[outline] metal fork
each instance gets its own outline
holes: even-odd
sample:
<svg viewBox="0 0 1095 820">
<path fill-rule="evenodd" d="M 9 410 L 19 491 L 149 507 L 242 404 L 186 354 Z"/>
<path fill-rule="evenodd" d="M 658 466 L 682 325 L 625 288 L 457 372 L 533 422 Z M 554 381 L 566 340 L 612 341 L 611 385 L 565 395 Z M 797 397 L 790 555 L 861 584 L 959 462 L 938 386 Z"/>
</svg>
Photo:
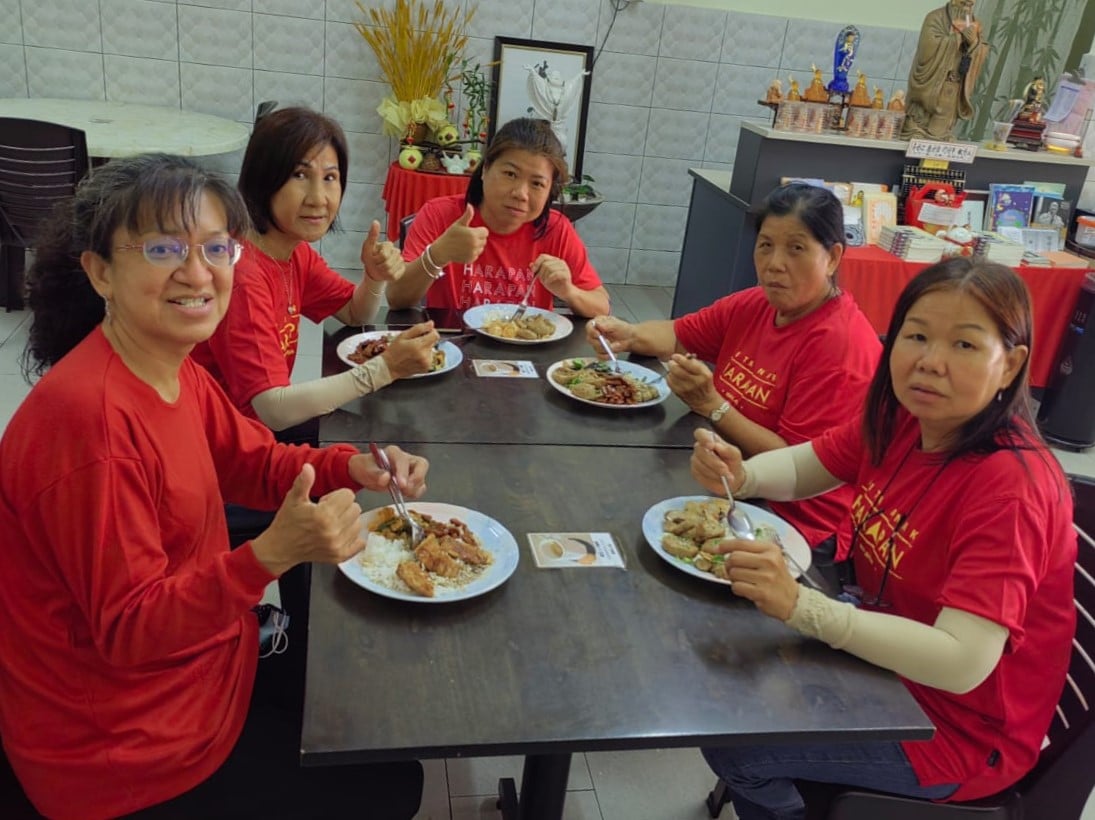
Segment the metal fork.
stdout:
<svg viewBox="0 0 1095 820">
<path fill-rule="evenodd" d="M 373 442 L 369 444 L 370 450 L 377 465 L 391 474 L 388 486 L 388 490 L 397 512 L 409 529 L 410 533 L 410 546 L 413 550 L 427 535 L 424 530 L 414 519 L 410 514 L 404 498 L 395 478 L 391 463 L 386 452 Z"/>
<path fill-rule="evenodd" d="M 534 274 L 516 311 L 505 321 L 510 322 L 515 322 L 525 314 L 529 306 L 529 300 L 534 287 L 537 281 L 537 276 Z"/>
<path fill-rule="evenodd" d="M 593 327 L 599 341 L 606 354 L 613 364 L 613 368 L 616 373 L 620 373 L 620 367 L 618 359 L 616 355 L 612 350 L 610 345 L 606 339 L 596 327 L 594 320 L 590 320 L 590 326 Z"/>
</svg>

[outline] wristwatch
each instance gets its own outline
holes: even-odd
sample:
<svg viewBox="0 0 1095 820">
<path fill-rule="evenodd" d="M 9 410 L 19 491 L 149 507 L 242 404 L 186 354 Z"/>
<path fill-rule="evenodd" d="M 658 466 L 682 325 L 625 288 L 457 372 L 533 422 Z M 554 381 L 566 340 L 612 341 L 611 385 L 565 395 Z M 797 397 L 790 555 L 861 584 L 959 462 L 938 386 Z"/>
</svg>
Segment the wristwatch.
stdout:
<svg viewBox="0 0 1095 820">
<path fill-rule="evenodd" d="M 724 400 L 708 417 L 710 421 L 715 423 L 719 422 L 724 415 L 730 410 L 730 406 L 729 402 Z"/>
</svg>

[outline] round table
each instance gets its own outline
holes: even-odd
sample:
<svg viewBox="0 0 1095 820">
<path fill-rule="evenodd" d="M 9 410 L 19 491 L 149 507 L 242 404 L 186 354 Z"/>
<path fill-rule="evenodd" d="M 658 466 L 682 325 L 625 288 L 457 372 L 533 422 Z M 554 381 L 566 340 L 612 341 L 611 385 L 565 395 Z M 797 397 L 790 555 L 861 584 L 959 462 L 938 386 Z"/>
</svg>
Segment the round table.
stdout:
<svg viewBox="0 0 1095 820">
<path fill-rule="evenodd" d="M 10 117 L 58 123 L 85 131 L 89 157 L 106 159 L 129 156 L 152 151 L 187 156 L 211 155 L 231 152 L 245 146 L 249 138 L 248 125 L 220 117 L 168 107 L 103 101 L 41 98 L 0 98 L 0 117 Z"/>
<path fill-rule="evenodd" d="M 407 216 L 416 213 L 423 204 L 432 198 L 465 193 L 470 179 L 470 175 L 426 172 L 406 170 L 399 166 L 397 162 L 393 162 L 389 169 L 382 193 L 388 215 L 387 233 L 390 241 L 399 242 L 400 221 Z"/>
</svg>

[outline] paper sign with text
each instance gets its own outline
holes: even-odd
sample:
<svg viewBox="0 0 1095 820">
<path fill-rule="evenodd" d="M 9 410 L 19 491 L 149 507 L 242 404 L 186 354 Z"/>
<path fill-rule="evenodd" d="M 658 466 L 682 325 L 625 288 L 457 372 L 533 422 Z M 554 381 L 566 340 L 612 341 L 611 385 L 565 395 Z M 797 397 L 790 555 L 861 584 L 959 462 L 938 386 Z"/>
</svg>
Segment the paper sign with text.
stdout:
<svg viewBox="0 0 1095 820">
<path fill-rule="evenodd" d="M 625 567 L 624 559 L 612 535 L 605 532 L 570 532 L 568 533 L 528 533 L 528 539 L 534 560 L 538 568 Z"/>
<path fill-rule="evenodd" d="M 533 362 L 521 360 L 493 360 L 477 359 L 472 361 L 475 374 L 482 377 L 539 378 Z"/>
<path fill-rule="evenodd" d="M 942 142 L 920 139 L 911 139 L 905 155 L 910 158 L 935 159 L 968 164 L 973 163 L 976 157 L 978 146 L 972 143 Z"/>
</svg>

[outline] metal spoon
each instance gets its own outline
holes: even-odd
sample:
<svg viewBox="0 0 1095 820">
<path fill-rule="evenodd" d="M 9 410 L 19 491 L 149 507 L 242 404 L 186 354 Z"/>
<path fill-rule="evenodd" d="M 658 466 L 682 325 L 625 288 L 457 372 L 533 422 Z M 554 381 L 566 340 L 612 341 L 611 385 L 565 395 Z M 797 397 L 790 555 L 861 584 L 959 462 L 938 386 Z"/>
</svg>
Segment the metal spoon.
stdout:
<svg viewBox="0 0 1095 820">
<path fill-rule="evenodd" d="M 594 329 L 597 337 L 608 358 L 612 361 L 614 372 L 620 373 L 620 366 L 616 355 L 612 350 L 609 343 L 596 327 L 595 323 L 591 319 L 590 324 Z"/>
</svg>

